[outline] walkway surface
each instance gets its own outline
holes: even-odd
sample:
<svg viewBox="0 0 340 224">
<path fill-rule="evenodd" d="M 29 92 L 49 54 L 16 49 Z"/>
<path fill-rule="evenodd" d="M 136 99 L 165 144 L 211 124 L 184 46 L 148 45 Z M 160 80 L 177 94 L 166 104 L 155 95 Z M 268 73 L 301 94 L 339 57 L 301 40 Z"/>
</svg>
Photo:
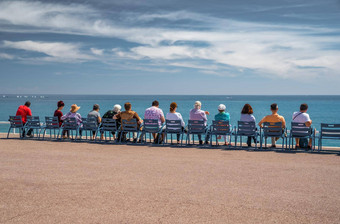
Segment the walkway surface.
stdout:
<svg viewBox="0 0 340 224">
<path fill-rule="evenodd" d="M 118 145 L 103 145 L 99 144 L 0 139 L 0 223 L 340 223 L 340 156 L 333 154 L 259 152 L 211 149 L 178 148 Z"/>
</svg>

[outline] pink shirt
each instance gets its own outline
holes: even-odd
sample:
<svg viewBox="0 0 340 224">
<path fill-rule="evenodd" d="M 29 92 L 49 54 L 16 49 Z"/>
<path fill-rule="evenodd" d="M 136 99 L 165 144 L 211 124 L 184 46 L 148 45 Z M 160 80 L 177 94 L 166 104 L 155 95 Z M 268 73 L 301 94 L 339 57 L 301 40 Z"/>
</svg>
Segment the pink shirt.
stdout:
<svg viewBox="0 0 340 224">
<path fill-rule="evenodd" d="M 206 126 L 207 122 L 207 117 L 205 113 L 206 112 L 200 109 L 193 109 L 190 111 L 189 120 L 201 120 L 201 121 L 203 120 Z"/>
<path fill-rule="evenodd" d="M 145 110 L 144 120 L 145 119 L 157 119 L 158 121 L 159 126 L 161 126 L 162 122 L 161 121 L 161 117 L 164 117 L 163 111 L 161 109 L 154 106 L 151 107 Z"/>
</svg>

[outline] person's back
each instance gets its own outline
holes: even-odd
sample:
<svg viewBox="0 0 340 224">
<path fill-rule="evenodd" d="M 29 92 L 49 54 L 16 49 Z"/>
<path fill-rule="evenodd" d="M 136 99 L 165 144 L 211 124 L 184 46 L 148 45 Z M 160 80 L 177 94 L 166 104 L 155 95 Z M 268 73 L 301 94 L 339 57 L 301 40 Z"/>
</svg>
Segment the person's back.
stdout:
<svg viewBox="0 0 340 224">
<path fill-rule="evenodd" d="M 20 105 L 17 110 L 16 115 L 17 116 L 21 116 L 22 118 L 22 122 L 25 124 L 27 121 L 27 116 L 32 116 L 31 109 L 29 108 L 31 104 L 28 100 L 24 105 Z"/>
<path fill-rule="evenodd" d="M 144 119 L 154 119 L 158 120 L 158 125 L 161 126 L 163 122 L 164 124 L 165 119 L 164 118 L 164 114 L 162 110 L 162 109 L 159 108 L 159 104 L 158 101 L 153 101 L 152 104 L 153 105 L 145 110 Z"/>
<path fill-rule="evenodd" d="M 200 101 L 196 101 L 193 109 L 190 110 L 189 116 L 189 120 L 198 120 L 202 121 L 203 120 L 206 126 L 207 122 L 207 118 L 206 114 L 209 113 L 202 110 L 201 109 L 201 103 Z"/>
<path fill-rule="evenodd" d="M 74 104 L 72 105 L 71 106 L 71 110 L 67 113 L 64 115 L 63 115 L 61 119 L 64 120 L 68 118 L 75 118 L 77 122 L 78 125 L 80 125 L 82 121 L 82 118 L 80 114 L 76 112 L 81 108 L 79 107 L 75 104 Z"/>
<path fill-rule="evenodd" d="M 309 127 L 312 125 L 312 121 L 310 118 L 309 114 L 307 113 L 308 107 L 308 105 L 306 104 L 301 104 L 300 107 L 300 111 L 296 112 L 294 112 L 292 118 L 292 122 L 297 123 L 302 123 Z M 310 149 L 311 149 L 312 145 L 312 138 L 310 138 L 308 142 L 308 144 L 307 148 Z M 296 148 L 300 147 L 300 139 L 298 138 L 296 138 Z"/>
<path fill-rule="evenodd" d="M 230 121 L 230 117 L 229 113 L 227 113 L 223 111 L 224 112 L 219 112 L 219 113 L 215 115 L 215 120 L 218 121 Z"/>
<path fill-rule="evenodd" d="M 93 106 L 93 110 L 88 113 L 87 118 L 91 118 L 92 117 L 96 119 L 98 126 L 101 122 L 101 117 L 99 111 L 99 106 L 100 105 L 96 104 Z"/>
</svg>

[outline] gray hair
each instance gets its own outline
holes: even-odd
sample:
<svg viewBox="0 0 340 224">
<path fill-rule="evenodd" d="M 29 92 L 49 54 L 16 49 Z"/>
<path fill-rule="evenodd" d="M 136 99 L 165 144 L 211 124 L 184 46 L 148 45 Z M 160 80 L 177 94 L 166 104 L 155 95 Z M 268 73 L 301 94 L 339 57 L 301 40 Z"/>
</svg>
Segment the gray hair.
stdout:
<svg viewBox="0 0 340 224">
<path fill-rule="evenodd" d="M 121 111 L 121 106 L 119 104 L 115 104 L 117 105 L 114 105 L 113 110 L 114 112 L 118 112 L 117 113 Z"/>
<path fill-rule="evenodd" d="M 200 101 L 196 101 L 194 105 L 195 110 L 196 109 L 199 109 L 201 106 L 201 102 Z"/>
</svg>

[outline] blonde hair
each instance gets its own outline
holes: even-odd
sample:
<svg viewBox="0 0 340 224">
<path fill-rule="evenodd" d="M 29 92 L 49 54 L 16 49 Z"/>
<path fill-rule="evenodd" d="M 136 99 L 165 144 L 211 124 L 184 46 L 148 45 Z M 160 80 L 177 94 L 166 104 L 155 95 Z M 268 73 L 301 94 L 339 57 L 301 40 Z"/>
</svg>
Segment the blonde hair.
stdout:
<svg viewBox="0 0 340 224">
<path fill-rule="evenodd" d="M 195 110 L 196 109 L 199 109 L 201 106 L 201 102 L 200 101 L 196 101 L 194 105 Z"/>
</svg>

